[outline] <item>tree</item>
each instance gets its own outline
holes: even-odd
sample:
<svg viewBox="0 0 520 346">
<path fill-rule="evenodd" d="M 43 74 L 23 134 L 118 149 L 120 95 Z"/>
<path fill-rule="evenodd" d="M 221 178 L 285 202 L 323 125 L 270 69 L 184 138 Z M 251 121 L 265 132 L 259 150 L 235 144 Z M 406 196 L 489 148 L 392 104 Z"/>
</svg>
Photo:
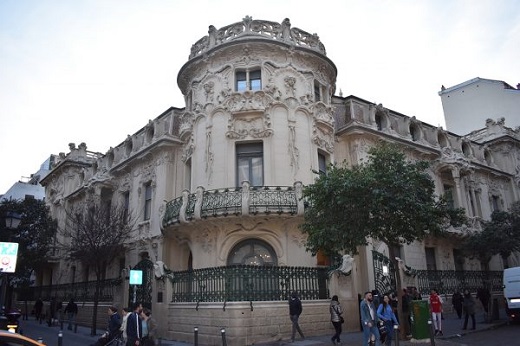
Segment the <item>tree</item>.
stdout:
<svg viewBox="0 0 520 346">
<path fill-rule="evenodd" d="M 462 249 L 469 257 L 478 259 L 486 275 L 484 287 L 489 293 L 492 289 L 491 284 L 487 276 L 490 270 L 489 263 L 493 256 L 500 255 L 507 268 L 508 258 L 513 252 L 520 251 L 520 200 L 512 204 L 509 211 L 494 211 L 491 215 L 491 220 L 484 222 L 482 231 L 470 233 L 464 241 Z M 492 305 L 491 308 L 485 307 L 487 312 L 487 320 L 490 321 L 491 317 L 488 311 L 492 311 Z"/>
<path fill-rule="evenodd" d="M 49 210 L 44 201 L 35 199 L 13 200 L 7 200 L 5 199 L 0 202 L 0 218 L 2 218 L 9 212 L 15 212 L 21 215 L 21 221 L 19 226 L 14 230 L 5 229 L 5 224 L 2 219 L 0 235 L 0 240 L 4 242 L 14 242 L 19 244 L 16 268 L 16 272 L 8 276 L 9 280 L 9 285 L 15 285 L 18 287 L 28 287 L 32 284 L 31 277 L 34 272 L 38 273 L 48 262 L 51 256 L 57 230 L 56 222 L 50 216 Z"/>
<path fill-rule="evenodd" d="M 307 236 L 306 248 L 314 254 L 321 250 L 329 255 L 344 253 L 357 253 L 358 247 L 367 244 L 369 239 L 376 239 L 388 244 L 390 260 L 397 266 L 395 250 L 400 244 L 423 240 L 427 236 L 441 235 L 449 225 L 461 225 L 465 220 L 464 209 L 451 209 L 443 198 L 437 198 L 434 193 L 434 183 L 427 171 L 429 163 L 425 161 L 407 161 L 403 152 L 395 145 L 383 143 L 370 149 L 368 161 L 351 167 L 331 165 L 327 173 L 319 176 L 315 183 L 304 188 L 304 195 L 309 205 L 305 212 L 305 219 L 300 228 Z M 397 271 L 397 291 L 401 292 L 399 271 Z"/>
<path fill-rule="evenodd" d="M 97 324 L 97 310 L 101 288 L 102 281 L 104 277 L 106 267 L 113 261 L 119 257 L 124 248 L 125 242 L 130 239 L 135 222 L 128 217 L 128 210 L 124 208 L 116 206 L 109 206 L 92 203 L 86 207 L 79 206 L 67 212 L 66 222 L 66 226 L 61 232 L 66 242 L 63 246 L 70 259 L 79 261 L 87 268 L 91 269 L 95 272 L 96 281 L 94 297 L 94 305 L 92 321 L 92 335 L 96 334 Z"/>
</svg>

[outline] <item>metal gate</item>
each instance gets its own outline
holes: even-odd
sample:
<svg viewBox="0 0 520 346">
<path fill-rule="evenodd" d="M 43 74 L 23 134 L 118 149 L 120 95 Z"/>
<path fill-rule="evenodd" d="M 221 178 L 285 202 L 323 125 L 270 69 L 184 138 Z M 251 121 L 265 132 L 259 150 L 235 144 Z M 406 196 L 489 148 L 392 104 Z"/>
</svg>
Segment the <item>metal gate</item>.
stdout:
<svg viewBox="0 0 520 346">
<path fill-rule="evenodd" d="M 143 307 L 151 309 L 152 301 L 152 289 L 153 267 L 153 262 L 148 259 L 142 259 L 137 265 L 132 268 L 132 270 L 141 270 L 143 275 L 142 280 L 142 285 L 129 285 L 129 305 L 127 306 L 132 306 L 134 299 L 134 289 L 135 291 L 135 301 L 141 303 Z"/>
<path fill-rule="evenodd" d="M 382 295 L 389 292 L 397 292 L 396 277 L 395 267 L 388 257 L 378 252 L 373 250 L 372 252 L 373 258 L 374 273 L 375 285 L 375 289 Z"/>
</svg>

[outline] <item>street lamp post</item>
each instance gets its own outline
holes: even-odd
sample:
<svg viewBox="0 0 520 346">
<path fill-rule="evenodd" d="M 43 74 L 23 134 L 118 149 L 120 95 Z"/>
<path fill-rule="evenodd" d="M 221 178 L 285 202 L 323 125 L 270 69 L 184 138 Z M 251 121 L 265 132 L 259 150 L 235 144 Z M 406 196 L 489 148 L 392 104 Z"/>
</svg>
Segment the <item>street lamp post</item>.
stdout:
<svg viewBox="0 0 520 346">
<path fill-rule="evenodd" d="M 7 211 L 4 218 L 5 220 L 5 226 L 9 231 L 15 230 L 19 227 L 22 218 L 20 214 L 12 211 Z M 4 265 L 4 254 L 1 254 L 3 258 L 0 258 L 1 263 L 0 264 L 3 267 L 0 267 L 0 274 L 3 274 L 1 278 L 2 280 L 0 300 L 0 306 L 3 310 L 5 307 L 7 291 L 7 278 L 5 274 L 6 272 L 10 272 L 9 270 L 5 270 Z M 16 253 L 17 249 L 18 244 L 16 244 Z M 8 245 L 11 243 L 2 243 Z M 3 250 L 4 246 L 1 247 Z"/>
</svg>

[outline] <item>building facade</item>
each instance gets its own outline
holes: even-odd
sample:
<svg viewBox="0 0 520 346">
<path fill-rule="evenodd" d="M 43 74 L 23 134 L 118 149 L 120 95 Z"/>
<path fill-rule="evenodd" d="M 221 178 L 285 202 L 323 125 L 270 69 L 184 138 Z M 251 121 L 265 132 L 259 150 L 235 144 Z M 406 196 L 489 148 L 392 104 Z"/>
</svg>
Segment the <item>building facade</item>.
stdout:
<svg viewBox="0 0 520 346">
<path fill-rule="evenodd" d="M 443 87 L 439 93 L 443 107 L 447 130 L 459 134 L 467 134 L 477 129 L 474 124 L 483 124 L 489 119 L 497 120 L 503 118 L 507 119 L 508 127 L 515 127 L 520 126 L 520 82 L 516 88 L 503 81 L 487 79 L 477 77 L 448 88 Z"/>
<path fill-rule="evenodd" d="M 381 280 L 379 258 L 389 253 L 386 245 L 372 240 L 351 262 L 347 275 L 329 274 L 330 262 L 320 254 L 313 256 L 305 250 L 305 238 L 299 229 L 304 213 L 302 187 L 315 181 L 315 171 L 326 171 L 327 164 L 346 162 L 353 165 L 367 157 L 368 149 L 382 139 L 400 145 L 410 159 L 426 159 L 432 162 L 430 173 L 435 182 L 437 195 L 448 195 L 454 207 L 465 207 L 471 223 L 460 229 L 452 229 L 452 238 L 431 239 L 401 247 L 402 262 L 416 270 L 480 270 L 480 263 L 462 257 L 457 248 L 460 234 L 479 227 L 482 220 L 488 219 L 493 209 L 506 209 L 519 198 L 520 132 L 505 126 L 504 121 L 488 121 L 483 128 L 470 136 L 458 135 L 353 96 L 335 96 L 336 66 L 328 57 L 318 36 L 293 27 L 287 18 L 280 23 L 246 17 L 241 21 L 219 29 L 210 25 L 208 33 L 191 47 L 189 59 L 179 72 L 177 81 L 187 103 L 181 108 L 170 108 L 118 145 L 103 153 L 89 152 L 85 143 L 69 145 L 70 151 L 58 156 L 51 172 L 42 181 L 52 213 L 63 227 L 66 209 L 90 202 L 123 205 L 139 220 L 125 249 L 106 269 L 106 278 L 122 278 L 112 303 L 127 305 L 132 299 L 132 288 L 126 278 L 129 269 L 141 268 L 145 273 L 143 286 L 136 288 L 139 300 L 150 306 L 159 323 L 161 336 L 166 339 L 191 341 L 196 326 L 201 344 L 219 344 L 224 330 L 231 345 L 246 345 L 289 337 L 290 333 L 287 298 L 290 291 L 297 290 L 303 299 L 304 312 L 299 322 L 307 335 L 330 334 L 329 298 L 336 293 L 347 312 L 347 329 L 359 329 L 359 296 L 367 290 L 388 284 Z M 40 285 L 57 285 L 92 280 L 92 276 L 81 263 L 72 263 L 58 255 L 46 271 L 38 274 Z M 406 285 L 418 286 L 416 276 L 403 275 Z M 502 269 L 503 265 L 499 259 L 493 259 L 491 268 Z"/>
</svg>

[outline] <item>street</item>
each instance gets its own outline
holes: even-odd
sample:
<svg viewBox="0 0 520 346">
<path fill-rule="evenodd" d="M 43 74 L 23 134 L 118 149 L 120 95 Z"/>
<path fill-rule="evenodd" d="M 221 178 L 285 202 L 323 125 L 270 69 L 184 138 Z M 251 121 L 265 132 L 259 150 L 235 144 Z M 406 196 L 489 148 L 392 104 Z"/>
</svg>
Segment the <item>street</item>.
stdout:
<svg viewBox="0 0 520 346">
<path fill-rule="evenodd" d="M 516 324 L 503 325 L 493 329 L 485 330 L 475 333 L 467 334 L 461 337 L 444 340 L 438 345 L 453 346 L 458 345 L 463 346 L 467 345 L 478 346 L 510 346 L 519 344 L 520 328 L 520 323 L 514 323 Z"/>
</svg>

